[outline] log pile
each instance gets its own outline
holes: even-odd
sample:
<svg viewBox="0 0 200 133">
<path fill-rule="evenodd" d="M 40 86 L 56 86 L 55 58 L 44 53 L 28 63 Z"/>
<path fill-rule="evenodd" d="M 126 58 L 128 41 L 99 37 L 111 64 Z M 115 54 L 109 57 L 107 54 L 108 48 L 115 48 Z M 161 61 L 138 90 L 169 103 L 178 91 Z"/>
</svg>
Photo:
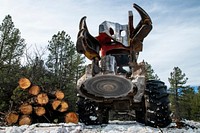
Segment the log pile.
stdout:
<svg viewBox="0 0 200 133">
<path fill-rule="evenodd" d="M 25 78 L 21 78 L 18 83 L 19 83 L 18 89 L 19 87 L 20 91 L 26 91 L 28 96 L 26 96 L 26 99 L 23 99 L 18 107 L 11 111 L 8 111 L 5 116 L 5 120 L 8 126 L 9 125 L 29 125 L 33 123 L 42 123 L 46 122 L 50 123 L 59 122 L 64 122 L 69 123 L 69 122 L 78 124 L 78 117 L 76 113 L 72 112 L 68 112 L 69 107 L 68 103 L 65 99 L 65 95 L 61 90 L 57 89 L 53 91 L 51 91 L 45 90 L 40 88 L 42 87 L 35 85 L 33 85 L 29 79 Z"/>
</svg>

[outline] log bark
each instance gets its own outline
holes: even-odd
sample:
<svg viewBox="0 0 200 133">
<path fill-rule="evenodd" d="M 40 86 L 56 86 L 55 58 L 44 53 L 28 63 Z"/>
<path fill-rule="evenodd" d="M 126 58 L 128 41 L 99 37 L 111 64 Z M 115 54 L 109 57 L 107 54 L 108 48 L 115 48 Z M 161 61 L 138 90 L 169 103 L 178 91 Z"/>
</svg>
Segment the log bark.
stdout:
<svg viewBox="0 0 200 133">
<path fill-rule="evenodd" d="M 31 85 L 31 83 L 29 79 L 25 78 L 20 78 L 19 82 L 17 83 L 19 83 L 19 87 L 24 90 L 30 87 Z"/>
<path fill-rule="evenodd" d="M 36 100 L 38 104 L 42 105 L 46 105 L 49 101 L 48 95 L 45 93 L 41 93 L 37 95 L 37 99 Z"/>
<path fill-rule="evenodd" d="M 37 95 L 40 93 L 40 87 L 36 85 L 35 85 L 31 86 L 31 88 L 29 89 L 29 93 L 36 96 Z"/>
<path fill-rule="evenodd" d="M 29 103 L 25 103 L 21 105 L 19 109 L 22 114 L 27 115 L 31 114 L 33 110 L 32 105 L 28 104 Z"/>
<path fill-rule="evenodd" d="M 37 116 L 41 116 L 45 114 L 46 112 L 45 108 L 41 106 L 39 107 L 35 107 L 34 109 L 35 113 Z"/>
<path fill-rule="evenodd" d="M 31 121 L 31 117 L 28 115 L 22 115 L 19 120 L 19 126 L 24 125 L 30 125 L 32 120 Z"/>
<path fill-rule="evenodd" d="M 78 115 L 74 112 L 70 112 L 66 114 L 65 117 L 65 122 L 68 123 L 73 123 L 78 124 Z"/>
<path fill-rule="evenodd" d="M 7 114 L 5 119 L 6 119 L 7 124 L 10 125 L 11 125 L 17 122 L 19 118 L 19 114 L 16 112 L 11 112 Z"/>
</svg>

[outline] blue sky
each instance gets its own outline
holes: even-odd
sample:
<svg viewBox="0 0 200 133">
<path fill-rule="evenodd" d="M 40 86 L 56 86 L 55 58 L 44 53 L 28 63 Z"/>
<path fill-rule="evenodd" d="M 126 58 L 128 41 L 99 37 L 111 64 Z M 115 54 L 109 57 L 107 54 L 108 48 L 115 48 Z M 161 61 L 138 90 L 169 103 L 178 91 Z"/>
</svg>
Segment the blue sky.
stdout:
<svg viewBox="0 0 200 133">
<path fill-rule="evenodd" d="M 121 24 L 127 24 L 128 18 L 128 11 L 132 9 L 134 17 L 134 25 L 136 26 L 140 18 L 140 17 L 134 8 L 133 10 L 132 4 L 135 3 L 139 5 L 148 12 L 153 22 L 153 29 L 144 41 L 143 50 L 140 54 L 139 61 L 144 60 L 151 64 L 153 68 L 162 81 L 163 80 L 169 87 L 168 78 L 174 67 L 178 66 L 186 75 L 189 79 L 187 83 L 189 85 L 200 85 L 200 25 L 199 27 L 200 19 L 200 0 L 59 0 L 55 1 L 51 0 L 40 0 L 36 1 L 30 0 L 0 0 L 0 21 L 2 22 L 5 16 L 9 14 L 11 15 L 16 28 L 20 29 L 22 38 L 25 39 L 28 46 L 35 45 L 39 48 L 47 46 L 49 41 L 53 35 L 62 30 L 66 31 L 71 37 L 73 42 L 76 42 L 79 21 L 83 16 L 87 16 L 87 23 L 90 33 L 94 36 L 98 36 L 98 25 L 106 20 L 120 23 Z"/>
</svg>

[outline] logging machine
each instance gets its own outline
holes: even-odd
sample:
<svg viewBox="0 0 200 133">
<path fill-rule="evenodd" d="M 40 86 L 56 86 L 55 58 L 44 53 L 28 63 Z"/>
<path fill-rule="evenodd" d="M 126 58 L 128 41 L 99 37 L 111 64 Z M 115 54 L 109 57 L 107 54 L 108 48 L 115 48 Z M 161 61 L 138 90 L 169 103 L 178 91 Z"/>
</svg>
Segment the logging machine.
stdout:
<svg viewBox="0 0 200 133">
<path fill-rule="evenodd" d="M 91 60 L 91 64 L 87 65 L 85 73 L 78 81 L 77 85 L 78 99 L 77 104 L 78 108 L 79 120 L 88 125 L 101 124 L 108 123 L 109 119 L 122 118 L 120 119 L 130 118 L 131 120 L 135 120 L 146 125 L 154 127 L 165 127 L 171 123 L 168 95 L 165 84 L 161 81 L 153 80 L 146 80 L 145 75 L 145 66 L 144 62 L 138 63 L 137 61 L 139 54 L 143 49 L 144 38 L 149 34 L 152 29 L 152 22 L 149 16 L 141 7 L 136 4 L 132 4 L 140 15 L 141 19 L 135 28 L 133 22 L 133 15 L 132 11 L 128 11 L 128 24 L 123 25 L 109 21 L 105 21 L 99 25 L 99 35 L 95 37 L 90 34 L 86 24 L 86 17 L 84 17 L 80 20 L 79 29 L 76 45 L 77 52 L 82 54 L 90 60 Z"/>
</svg>

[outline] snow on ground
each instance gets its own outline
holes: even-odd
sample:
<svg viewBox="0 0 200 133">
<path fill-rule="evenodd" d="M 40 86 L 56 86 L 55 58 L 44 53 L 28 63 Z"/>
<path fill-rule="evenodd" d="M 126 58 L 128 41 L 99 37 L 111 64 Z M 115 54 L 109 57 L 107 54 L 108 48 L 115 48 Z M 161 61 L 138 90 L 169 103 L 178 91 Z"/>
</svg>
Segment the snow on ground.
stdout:
<svg viewBox="0 0 200 133">
<path fill-rule="evenodd" d="M 81 123 L 77 124 L 71 124 L 73 123 L 68 124 L 64 123 L 56 124 L 50 124 L 44 123 L 28 125 L 20 126 L 0 127 L 0 133 L 186 133 L 184 132 L 191 133 L 200 133 L 200 123 L 192 121 L 185 121 L 183 122 L 191 126 L 195 127 L 194 129 L 188 126 L 181 129 L 174 128 L 172 127 L 176 125 L 173 123 L 165 128 L 160 129 L 158 128 L 153 128 L 148 126 L 144 126 L 143 124 L 138 123 L 134 121 L 110 121 L 109 124 L 100 125 L 92 126 L 85 126 L 85 125 Z"/>
</svg>

